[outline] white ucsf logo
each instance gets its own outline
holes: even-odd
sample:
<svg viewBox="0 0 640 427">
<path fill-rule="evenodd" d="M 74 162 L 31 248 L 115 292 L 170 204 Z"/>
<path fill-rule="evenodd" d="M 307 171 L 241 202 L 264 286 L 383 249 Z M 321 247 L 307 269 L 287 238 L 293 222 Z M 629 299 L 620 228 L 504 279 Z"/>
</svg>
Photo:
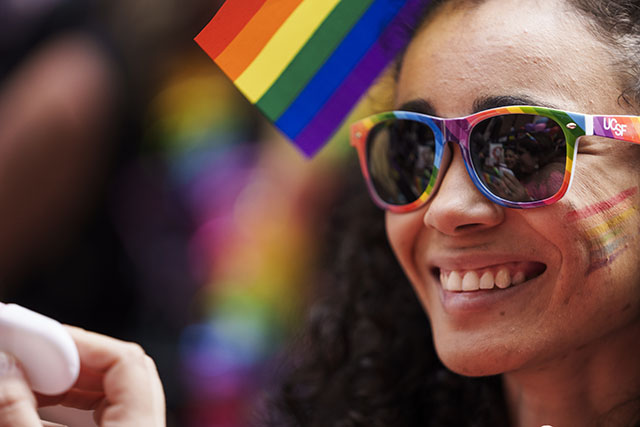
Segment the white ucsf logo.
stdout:
<svg viewBox="0 0 640 427">
<path fill-rule="evenodd" d="M 605 130 L 612 130 L 615 135 L 618 136 L 622 136 L 627 130 L 627 125 L 623 124 L 619 124 L 615 118 L 605 118 L 604 121 L 603 125 Z"/>
</svg>

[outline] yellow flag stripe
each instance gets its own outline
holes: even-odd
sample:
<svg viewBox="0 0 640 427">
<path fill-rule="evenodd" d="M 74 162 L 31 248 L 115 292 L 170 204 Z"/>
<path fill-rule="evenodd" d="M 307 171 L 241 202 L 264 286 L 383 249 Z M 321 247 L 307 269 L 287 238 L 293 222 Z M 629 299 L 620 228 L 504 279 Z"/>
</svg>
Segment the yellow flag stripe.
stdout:
<svg viewBox="0 0 640 427">
<path fill-rule="evenodd" d="M 238 87 L 252 103 L 256 103 L 274 83 L 287 66 L 291 62 L 332 10 L 336 7 L 340 0 L 304 0 L 294 11 L 273 36 L 254 60 L 234 82 Z"/>
</svg>

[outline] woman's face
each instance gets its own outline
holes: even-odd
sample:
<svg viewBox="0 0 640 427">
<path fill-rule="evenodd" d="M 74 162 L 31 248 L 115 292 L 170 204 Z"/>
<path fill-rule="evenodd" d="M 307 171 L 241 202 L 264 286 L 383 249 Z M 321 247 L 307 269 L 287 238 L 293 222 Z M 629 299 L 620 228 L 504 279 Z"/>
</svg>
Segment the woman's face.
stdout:
<svg viewBox="0 0 640 427">
<path fill-rule="evenodd" d="M 518 156 L 514 150 L 515 149 L 506 149 L 505 152 L 504 156 L 505 160 L 505 164 L 508 168 L 512 170 L 516 167 L 518 160 Z"/>
<path fill-rule="evenodd" d="M 452 146 L 452 157 L 440 186 L 428 204 L 415 212 L 386 215 L 387 232 L 393 248 L 429 316 L 438 355 L 453 370 L 466 375 L 482 375 L 540 366 L 573 352 L 587 352 L 621 336 L 636 325 L 640 312 L 640 251 L 638 203 L 640 199 L 639 146 L 589 136 L 581 139 L 573 185 L 561 201 L 547 207 L 525 210 L 507 209 L 491 203 L 477 191 L 466 172 L 457 146 Z M 544 0 L 538 2 L 491 0 L 474 7 L 445 7 L 420 30 L 407 50 L 398 81 L 396 108 L 415 100 L 427 113 L 445 117 L 456 117 L 505 104 L 535 104 L 585 113 L 630 114 L 617 102 L 621 91 L 610 65 L 609 47 L 595 40 L 577 14 L 561 2 Z M 457 287 L 476 288 L 490 283 L 492 290 L 451 291 Z"/>
<path fill-rule="evenodd" d="M 517 168 L 521 171 L 527 174 L 530 174 L 535 171 L 538 167 L 538 162 L 534 155 L 532 155 L 530 151 L 525 148 L 518 148 L 518 158 L 516 161 Z"/>
</svg>

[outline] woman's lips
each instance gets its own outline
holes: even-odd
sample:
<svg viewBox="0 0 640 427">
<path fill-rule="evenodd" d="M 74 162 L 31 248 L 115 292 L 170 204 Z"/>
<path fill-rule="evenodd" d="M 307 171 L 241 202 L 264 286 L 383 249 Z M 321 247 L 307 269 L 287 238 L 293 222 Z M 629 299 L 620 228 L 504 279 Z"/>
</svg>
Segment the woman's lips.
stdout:
<svg viewBox="0 0 640 427">
<path fill-rule="evenodd" d="M 543 263 L 523 261 L 521 262 L 511 262 L 493 265 L 484 268 L 464 270 L 460 269 L 455 270 L 451 270 L 443 268 L 436 268 L 434 274 L 439 277 L 442 288 L 446 291 L 455 292 L 474 292 L 482 290 L 490 290 L 494 289 L 499 290 L 505 289 L 532 279 L 542 274 L 547 269 Z"/>
</svg>

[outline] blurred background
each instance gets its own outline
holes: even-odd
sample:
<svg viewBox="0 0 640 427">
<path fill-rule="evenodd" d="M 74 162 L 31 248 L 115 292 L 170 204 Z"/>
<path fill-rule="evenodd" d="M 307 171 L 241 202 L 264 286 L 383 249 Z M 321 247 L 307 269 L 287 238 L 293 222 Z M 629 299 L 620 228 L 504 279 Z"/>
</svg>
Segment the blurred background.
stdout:
<svg viewBox="0 0 640 427">
<path fill-rule="evenodd" d="M 273 371 L 278 354 L 299 324 L 318 272 L 315 266 L 327 215 L 332 210 L 344 171 L 354 156 L 343 128 L 314 159 L 306 159 L 252 108 L 193 40 L 223 2 L 216 0 L 3 0 L 0 4 L 0 254 L 1 301 L 18 303 L 65 322 L 141 344 L 157 363 L 167 394 L 168 426 L 250 426 L 251 410 Z M 364 105 L 355 114 L 363 115 L 369 107 Z"/>
</svg>

